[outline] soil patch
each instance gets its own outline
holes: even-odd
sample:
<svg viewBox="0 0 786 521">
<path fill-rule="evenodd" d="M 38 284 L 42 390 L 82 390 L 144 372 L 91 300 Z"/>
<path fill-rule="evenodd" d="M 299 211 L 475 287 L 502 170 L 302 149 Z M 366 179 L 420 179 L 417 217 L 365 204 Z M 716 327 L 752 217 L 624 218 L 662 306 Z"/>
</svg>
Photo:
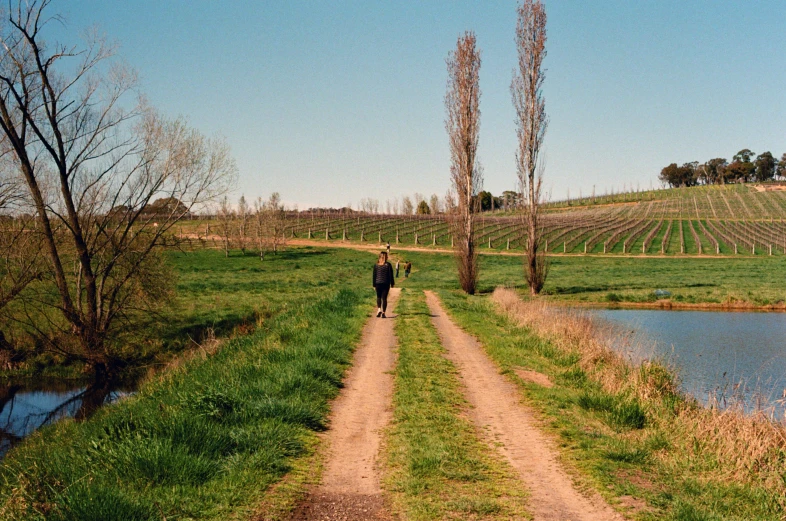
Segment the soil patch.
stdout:
<svg viewBox="0 0 786 521">
<path fill-rule="evenodd" d="M 334 521 L 356 521 L 387 520 L 391 519 L 384 506 L 382 498 L 379 494 L 366 495 L 360 494 L 344 494 L 316 493 L 309 496 L 309 501 L 300 505 L 289 519 L 293 521 L 311 521 L 315 520 Z"/>
<path fill-rule="evenodd" d="M 542 373 L 534 371 L 521 368 L 514 369 L 515 374 L 525 381 L 534 383 L 542 386 L 548 388 L 552 388 L 554 384 L 553 384 L 548 376 Z"/>
<path fill-rule="evenodd" d="M 620 503 L 628 509 L 634 512 L 638 513 L 648 509 L 646 501 L 642 499 L 637 498 L 630 496 L 621 496 L 617 499 L 619 499 Z"/>
<path fill-rule="evenodd" d="M 345 380 L 345 386 L 333 405 L 330 420 L 330 427 L 326 434 L 327 454 L 321 484 L 310 491 L 292 515 L 290 520 L 377 520 L 390 518 L 384 507 L 377 460 L 384 430 L 392 417 L 393 371 L 396 362 L 393 312 L 400 290 L 393 288 L 388 299 L 388 318 L 383 319 L 372 316 L 364 328 L 360 345 L 355 353 L 353 366 Z"/>
<path fill-rule="evenodd" d="M 529 506 L 536 521 L 604 521 L 609 520 L 620 521 L 625 518 L 616 512 L 597 494 L 585 495 L 579 492 L 562 466 L 554 442 L 536 427 L 537 421 L 531 410 L 522 404 L 518 388 L 503 376 L 475 339 L 456 326 L 446 314 L 434 292 L 426 292 L 427 300 L 435 325 L 447 351 L 447 356 L 457 367 L 469 402 L 472 406 L 471 415 L 481 436 L 508 460 L 530 492 Z"/>
</svg>

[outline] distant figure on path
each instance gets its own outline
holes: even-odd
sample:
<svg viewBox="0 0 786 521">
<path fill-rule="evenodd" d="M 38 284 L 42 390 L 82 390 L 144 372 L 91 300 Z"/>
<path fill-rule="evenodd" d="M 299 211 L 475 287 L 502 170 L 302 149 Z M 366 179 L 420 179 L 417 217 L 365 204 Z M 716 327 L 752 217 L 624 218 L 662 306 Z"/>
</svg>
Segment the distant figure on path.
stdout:
<svg viewBox="0 0 786 521">
<path fill-rule="evenodd" d="M 412 266 L 411 262 L 407 261 L 405 265 L 405 278 L 408 278 L 412 268 Z"/>
<path fill-rule="evenodd" d="M 399 276 L 400 261 L 397 259 L 395 266 L 395 277 L 398 278 Z"/>
<path fill-rule="evenodd" d="M 389 256 L 390 252 L 390 243 L 391 242 L 387 241 L 386 246 L 386 248 L 388 256 Z"/>
<path fill-rule="evenodd" d="M 386 318 L 385 313 L 387 305 L 387 298 L 390 288 L 394 286 L 395 282 L 393 274 L 393 269 L 391 265 L 387 260 L 387 253 L 383 250 L 379 255 L 378 260 L 373 269 L 372 281 L 373 287 L 376 289 L 378 310 L 377 317 Z"/>
</svg>

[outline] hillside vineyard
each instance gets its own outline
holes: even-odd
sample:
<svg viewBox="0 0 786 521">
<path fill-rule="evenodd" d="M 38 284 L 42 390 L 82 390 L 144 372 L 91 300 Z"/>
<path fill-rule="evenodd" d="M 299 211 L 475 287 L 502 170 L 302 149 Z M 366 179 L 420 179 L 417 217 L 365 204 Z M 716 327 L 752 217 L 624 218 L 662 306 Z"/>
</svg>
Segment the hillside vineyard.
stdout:
<svg viewBox="0 0 786 521">
<path fill-rule="evenodd" d="M 541 222 L 545 230 L 542 247 L 550 254 L 743 255 L 784 255 L 786 251 L 786 191 L 779 186 L 728 185 L 699 187 L 601 196 L 549 204 Z M 286 236 L 293 238 L 413 245 L 444 248 L 453 246 L 447 215 L 385 215 L 319 211 L 287 214 Z M 493 213 L 485 212 L 478 216 L 478 243 L 482 249 L 494 251 L 521 250 L 525 236 L 520 218 L 512 212 Z"/>
</svg>

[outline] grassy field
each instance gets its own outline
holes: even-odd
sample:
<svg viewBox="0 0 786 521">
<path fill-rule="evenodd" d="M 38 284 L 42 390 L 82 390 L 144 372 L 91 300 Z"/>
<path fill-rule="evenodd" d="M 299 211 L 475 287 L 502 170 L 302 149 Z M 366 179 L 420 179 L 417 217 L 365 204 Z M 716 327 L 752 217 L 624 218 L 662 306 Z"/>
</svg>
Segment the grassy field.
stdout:
<svg viewBox="0 0 786 521">
<path fill-rule="evenodd" d="M 675 303 L 724 305 L 735 303 L 754 306 L 782 305 L 786 299 L 786 260 L 780 257 L 734 258 L 643 258 L 562 256 L 550 258 L 550 270 L 543 293 L 549 301 L 576 303 L 652 303 L 657 299 L 653 290 L 660 289 L 671 292 L 670 300 Z M 395 253 L 397 258 L 413 261 L 413 281 L 425 288 L 454 288 L 458 286 L 452 255 L 412 252 Z M 525 294 L 522 257 L 482 255 L 480 259 L 479 291 L 486 294 L 498 286 L 516 287 Z"/>
<path fill-rule="evenodd" d="M 169 355 L 170 363 L 144 382 L 137 395 L 105 409 L 86 422 L 63 421 L 39 432 L 11 451 L 0 467 L 0 519 L 240 519 L 266 506 L 283 509 L 300 495 L 304 482 L 316 479 L 320 460 L 316 433 L 324 428 L 329 401 L 337 392 L 373 300 L 368 278 L 375 254 L 353 250 L 303 247 L 265 258 L 235 254 L 227 259 L 217 250 L 170 254 L 177 277 L 177 302 L 148 341 Z M 578 364 L 577 359 L 497 314 L 486 296 L 497 286 L 513 287 L 526 294 L 519 256 L 481 256 L 480 297 L 458 295 L 452 255 L 394 250 L 394 259 L 413 261 L 414 273 L 404 281 L 397 330 L 401 344 L 396 379 L 394 422 L 389 432 L 387 485 L 396 509 L 416 519 L 473 518 L 499 519 L 521 514 L 521 493 L 514 488 L 509 469 L 476 439 L 465 416 L 454 369 L 444 358 L 419 290 L 436 288 L 456 321 L 481 340 L 504 372 L 521 365 L 547 374 L 557 385 L 550 390 L 520 381 L 523 393 L 544 418 L 584 481 L 600 488 L 612 499 L 630 495 L 646 500 L 640 519 L 772 519 L 778 503 L 769 490 L 727 479 L 717 458 L 696 448 L 689 431 L 673 429 L 674 402 L 637 402 L 629 396 L 604 392 Z M 648 302 L 655 288 L 670 290 L 676 302 L 717 303 L 740 300 L 759 305 L 779 302 L 786 291 L 780 257 L 734 259 L 582 257 L 553 257 L 544 300 L 566 302 Z M 287 475 L 288 487 L 272 487 Z"/>
<path fill-rule="evenodd" d="M 171 301 L 157 312 L 139 321 L 138 331 L 129 337 L 128 351 L 133 351 L 134 369 L 123 375 L 131 381 L 150 370 L 158 370 L 179 354 L 211 338 L 225 339 L 237 334 L 248 334 L 268 318 L 284 310 L 289 303 L 322 296 L 336 290 L 339 277 L 350 278 L 357 275 L 354 263 L 358 254 L 349 252 L 340 253 L 332 250 L 303 248 L 270 255 L 262 263 L 256 254 L 233 251 L 228 259 L 220 251 L 205 249 L 188 252 L 170 251 L 166 256 L 174 282 L 174 293 Z M 1 378 L 17 378 L 35 375 L 45 378 L 84 378 L 82 365 L 47 352 L 35 355 L 13 369 L 0 372 Z"/>
<path fill-rule="evenodd" d="M 215 251 L 173 258 L 182 274 L 180 281 L 196 296 L 177 328 L 209 325 L 230 328 L 256 316 L 253 332 L 219 344 L 206 344 L 142 385 L 137 395 L 103 410 L 84 423 L 65 420 L 38 432 L 8 454 L 0 466 L 0 519 L 49 520 L 226 519 L 253 512 L 266 497 L 264 492 L 304 458 L 309 458 L 316 444 L 316 433 L 324 428 L 329 400 L 336 395 L 369 309 L 368 270 L 374 256 L 355 252 L 306 249 L 293 250 L 260 263 L 257 257 L 222 257 Z"/>
</svg>

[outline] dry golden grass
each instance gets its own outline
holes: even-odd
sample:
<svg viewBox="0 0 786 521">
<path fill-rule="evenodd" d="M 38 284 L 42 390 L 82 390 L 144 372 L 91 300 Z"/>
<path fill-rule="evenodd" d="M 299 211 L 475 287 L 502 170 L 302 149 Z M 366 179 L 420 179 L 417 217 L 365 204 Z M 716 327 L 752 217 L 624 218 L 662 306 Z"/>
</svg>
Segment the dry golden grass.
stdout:
<svg viewBox="0 0 786 521">
<path fill-rule="evenodd" d="M 498 288 L 492 296 L 493 302 L 511 319 L 549 341 L 560 350 L 578 354 L 580 367 L 609 393 L 624 393 L 635 396 L 651 410 L 651 418 L 663 432 L 669 433 L 674 450 L 658 454 L 664 464 L 675 469 L 691 466 L 701 467 L 701 478 L 708 480 L 743 482 L 769 491 L 781 498 L 780 502 L 786 509 L 786 426 L 765 411 L 747 415 L 741 403 L 728 407 L 701 407 L 692 397 L 680 396 L 673 373 L 663 364 L 635 356 L 623 357 L 615 349 L 629 340 L 612 326 L 584 312 L 550 305 L 537 301 L 522 301 L 514 290 Z M 645 346 L 626 346 L 634 353 Z M 670 395 L 678 400 L 663 400 Z"/>
<path fill-rule="evenodd" d="M 512 289 L 497 288 L 491 298 L 503 312 L 520 325 L 531 329 L 564 352 L 578 354 L 580 368 L 602 385 L 605 390 L 611 393 L 627 393 L 646 401 L 677 392 L 674 378 L 671 373 L 663 364 L 645 359 L 643 353 L 645 347 L 631 342 L 630 338 L 608 323 L 594 319 L 586 312 L 550 305 L 541 301 L 522 301 Z M 618 353 L 622 351 L 629 353 L 627 359 Z M 617 346 L 618 350 L 614 351 L 613 346 Z"/>
</svg>

